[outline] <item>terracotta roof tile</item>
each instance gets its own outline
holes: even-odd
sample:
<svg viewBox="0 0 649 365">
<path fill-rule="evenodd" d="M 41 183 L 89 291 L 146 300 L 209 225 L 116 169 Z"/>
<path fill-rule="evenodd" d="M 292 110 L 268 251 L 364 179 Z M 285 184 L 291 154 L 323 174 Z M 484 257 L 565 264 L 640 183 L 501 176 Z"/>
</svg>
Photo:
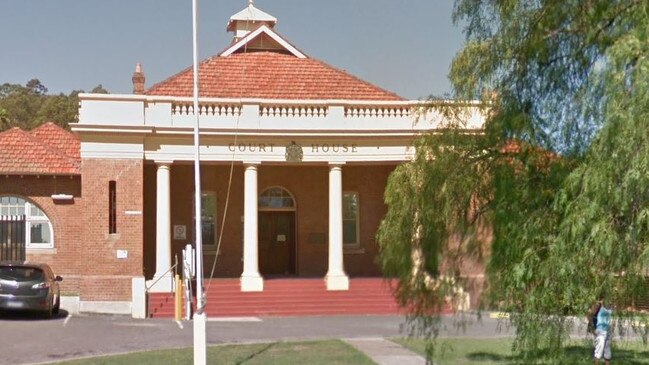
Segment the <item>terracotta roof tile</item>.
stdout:
<svg viewBox="0 0 649 365">
<path fill-rule="evenodd" d="M 214 56 L 201 62 L 199 66 L 201 97 L 230 98 L 304 99 L 308 100 L 321 99 L 393 101 L 405 100 L 399 96 L 373 85 L 343 71 L 311 58 L 298 58 L 292 55 L 276 52 L 264 52 L 236 53 L 226 57 Z M 188 97 L 193 95 L 193 71 L 191 67 L 151 87 L 145 94 L 149 95 L 174 96 Z"/>
<path fill-rule="evenodd" d="M 17 128 L 13 128 L 4 132 L 0 133 L 0 174 L 20 175 L 80 175 L 79 141 L 70 133 L 52 124 L 35 130 L 30 133 Z"/>
<path fill-rule="evenodd" d="M 67 156 L 79 159 L 80 157 L 80 141 L 78 136 L 65 130 L 52 122 L 48 122 L 32 130 L 30 133 L 48 145 L 60 150 Z"/>
</svg>

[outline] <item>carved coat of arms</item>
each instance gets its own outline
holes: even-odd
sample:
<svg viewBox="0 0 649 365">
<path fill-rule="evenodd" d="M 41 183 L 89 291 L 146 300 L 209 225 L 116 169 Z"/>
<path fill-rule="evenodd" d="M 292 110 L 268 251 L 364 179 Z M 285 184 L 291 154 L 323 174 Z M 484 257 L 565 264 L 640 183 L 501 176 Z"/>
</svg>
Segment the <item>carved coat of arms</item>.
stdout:
<svg viewBox="0 0 649 365">
<path fill-rule="evenodd" d="M 291 144 L 290 144 L 286 146 L 286 150 L 285 157 L 287 162 L 301 162 L 303 158 L 303 153 L 302 146 L 299 145 L 294 142 L 296 141 L 292 141 Z"/>
</svg>

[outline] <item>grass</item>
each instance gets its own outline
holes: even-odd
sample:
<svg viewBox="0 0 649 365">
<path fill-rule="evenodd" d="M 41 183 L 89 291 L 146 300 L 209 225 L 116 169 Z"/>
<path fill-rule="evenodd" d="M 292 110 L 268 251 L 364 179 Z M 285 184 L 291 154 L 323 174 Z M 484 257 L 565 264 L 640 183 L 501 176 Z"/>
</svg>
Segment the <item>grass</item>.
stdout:
<svg viewBox="0 0 649 365">
<path fill-rule="evenodd" d="M 524 363 L 521 359 L 513 355 L 511 350 L 512 340 L 508 339 L 439 339 L 433 358 L 435 365 L 510 365 Z M 649 347 L 645 347 L 641 342 L 614 342 L 612 352 L 613 356 L 612 363 L 628 365 L 649 365 Z M 567 348 L 567 364 L 582 365 L 592 364 L 592 348 L 589 341 L 583 340 L 575 342 Z M 426 344 L 424 340 L 414 339 L 400 339 L 392 340 L 424 356 Z"/>
<path fill-rule="evenodd" d="M 331 340 L 329 341 L 297 342 L 282 342 L 258 344 L 210 346 L 207 351 L 208 364 L 231 365 L 259 365 L 302 364 L 323 365 L 327 364 L 338 365 L 375 365 L 370 359 L 349 345 L 339 340 Z M 59 365 L 110 365 L 127 364 L 150 365 L 193 364 L 193 351 L 190 347 L 185 349 L 164 350 L 82 359 L 57 363 Z"/>
</svg>

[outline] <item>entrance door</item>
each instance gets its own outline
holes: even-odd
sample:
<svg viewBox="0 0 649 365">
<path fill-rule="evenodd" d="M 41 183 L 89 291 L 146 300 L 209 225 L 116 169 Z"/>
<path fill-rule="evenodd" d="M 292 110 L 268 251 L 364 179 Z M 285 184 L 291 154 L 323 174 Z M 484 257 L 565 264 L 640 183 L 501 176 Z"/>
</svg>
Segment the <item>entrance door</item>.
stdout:
<svg viewBox="0 0 649 365">
<path fill-rule="evenodd" d="M 295 228 L 295 212 L 277 211 L 261 211 L 259 214 L 259 257 L 260 273 L 263 275 L 292 275 L 296 273 L 296 267 L 295 263 L 296 259 Z"/>
</svg>

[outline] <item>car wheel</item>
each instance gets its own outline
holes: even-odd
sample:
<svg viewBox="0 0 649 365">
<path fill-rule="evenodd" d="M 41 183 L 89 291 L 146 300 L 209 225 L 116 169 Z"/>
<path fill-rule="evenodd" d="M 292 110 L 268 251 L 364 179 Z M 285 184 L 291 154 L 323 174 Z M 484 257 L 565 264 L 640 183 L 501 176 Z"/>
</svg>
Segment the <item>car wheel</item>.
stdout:
<svg viewBox="0 0 649 365">
<path fill-rule="evenodd" d="M 56 302 L 52 311 L 54 315 L 58 315 L 60 311 L 60 296 L 57 296 Z"/>
<path fill-rule="evenodd" d="M 43 311 L 42 316 L 47 319 L 51 318 L 53 314 L 53 304 L 51 301 L 50 304 L 47 309 Z"/>
</svg>

